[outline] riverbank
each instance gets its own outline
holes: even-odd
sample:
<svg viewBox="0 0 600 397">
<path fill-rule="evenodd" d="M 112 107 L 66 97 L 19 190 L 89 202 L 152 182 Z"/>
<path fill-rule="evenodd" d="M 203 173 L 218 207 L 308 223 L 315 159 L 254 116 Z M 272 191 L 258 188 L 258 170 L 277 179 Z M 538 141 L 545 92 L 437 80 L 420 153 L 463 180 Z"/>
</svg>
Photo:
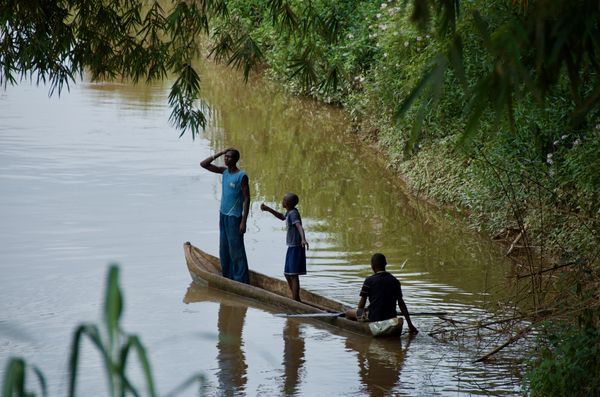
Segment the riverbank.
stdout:
<svg viewBox="0 0 600 397">
<path fill-rule="evenodd" d="M 482 108 L 475 124 L 469 115 L 470 109 L 478 104 L 470 103 L 469 90 L 465 86 L 478 84 L 478 78 L 493 66 L 480 41 L 463 42 L 461 48 L 464 77 L 460 78 L 452 71 L 437 76 L 441 87 L 423 85 L 422 74 L 439 60 L 440 53 L 450 43 L 434 26 L 415 26 L 411 7 L 400 7 L 396 2 L 337 4 L 333 11 L 326 4 L 314 3 L 309 9 L 290 1 L 286 9 L 255 8 L 249 15 L 245 0 L 232 2 L 232 11 L 244 27 L 242 36 L 260 48 L 265 75 L 282 83 L 290 92 L 315 98 L 323 102 L 342 106 L 351 120 L 356 134 L 386 154 L 388 164 L 416 195 L 441 206 L 452 207 L 465 214 L 471 227 L 507 243 L 507 253 L 539 257 L 544 264 L 540 271 L 570 263 L 584 263 L 598 273 L 599 269 L 597 248 L 600 244 L 600 127 L 590 119 L 574 128 L 568 117 L 573 110 L 567 81 L 548 90 L 545 100 L 541 101 L 532 94 L 524 93 L 511 99 L 510 116 Z M 294 26 L 315 25 L 321 28 L 303 32 L 298 39 L 282 33 L 293 29 L 284 23 L 284 12 L 295 19 Z M 478 25 L 474 17 L 464 17 L 457 21 L 456 29 L 476 36 Z M 235 37 L 231 25 L 221 25 L 213 40 Z M 490 29 L 502 23 L 506 9 L 489 18 Z M 321 15 L 335 20 L 337 29 L 333 38 L 327 34 L 327 21 Z M 477 11 L 481 3 L 463 4 L 465 16 Z M 414 87 L 431 92 L 433 96 L 413 97 Z M 488 100 L 481 96 L 481 104 Z M 280 17 L 269 18 L 274 13 Z"/>
<path fill-rule="evenodd" d="M 598 106 L 590 96 L 587 117 L 575 117 L 581 98 L 596 90 L 594 69 L 583 67 L 576 78 L 560 67 L 552 71 L 551 81 L 539 90 L 531 89 L 540 65 L 527 66 L 526 53 L 532 49 L 523 38 L 511 35 L 503 42 L 493 42 L 485 32 L 497 32 L 500 39 L 509 25 L 529 29 L 523 21 L 540 14 L 497 1 L 497 9 L 484 2 L 461 3 L 463 17 L 453 22 L 463 39 L 458 45 L 442 33 L 443 27 L 435 24 L 415 26 L 413 10 L 390 1 L 377 3 L 366 2 L 336 3 L 334 9 L 318 1 L 307 8 L 302 3 L 290 2 L 279 10 L 254 8 L 248 15 L 246 1 L 238 0 L 233 8 L 243 22 L 243 35 L 261 48 L 268 76 L 281 82 L 293 93 L 340 105 L 346 110 L 357 134 L 386 154 L 388 164 L 416 196 L 463 213 L 471 228 L 505 243 L 507 255 L 514 260 L 513 277 L 523 296 L 513 296 L 514 302 L 525 299 L 532 303 L 531 320 L 541 330 L 541 320 L 567 321 L 578 334 L 583 323 L 598 324 L 600 265 L 600 127 L 597 123 Z M 505 64 L 499 63 L 508 47 L 520 58 L 510 58 Z M 295 37 L 281 33 L 300 29 L 302 34 Z M 582 309 L 593 312 L 582 321 Z M 449 48 L 459 53 L 443 58 Z M 574 10 L 551 9 L 560 15 Z M 314 26 L 305 31 L 297 26 Z M 495 10 L 480 15 L 482 9 Z"/>
</svg>

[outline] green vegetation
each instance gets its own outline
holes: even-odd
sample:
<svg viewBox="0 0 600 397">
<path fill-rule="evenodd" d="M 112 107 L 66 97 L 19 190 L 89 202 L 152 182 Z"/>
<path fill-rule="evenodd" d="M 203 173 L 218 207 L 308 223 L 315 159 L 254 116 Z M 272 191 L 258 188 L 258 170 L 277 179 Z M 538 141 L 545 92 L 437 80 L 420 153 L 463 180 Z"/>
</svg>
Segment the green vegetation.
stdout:
<svg viewBox="0 0 600 397">
<path fill-rule="evenodd" d="M 534 396 L 553 397 L 551 396 L 587 396 L 591 397 L 600 395 L 600 378 L 591 374 L 598 374 L 600 370 L 600 362 L 598 358 L 600 354 L 599 344 L 600 332 L 598 328 L 587 328 L 564 331 L 558 331 L 549 338 L 550 346 L 544 348 L 541 354 L 542 358 L 528 375 L 529 387 L 529 395 Z"/>
<path fill-rule="evenodd" d="M 548 324 L 540 338 L 539 349 L 539 357 L 526 374 L 526 387 L 530 396 L 550 397 L 557 396 L 591 397 L 600 395 L 600 378 L 596 375 L 600 373 L 600 327 L 594 323 L 594 316 L 589 312 L 579 317 L 579 324 L 564 323 Z M 598 317 L 596 312 L 596 322 Z"/>
<path fill-rule="evenodd" d="M 240 54 L 228 45 L 245 37 L 264 61 L 268 75 L 284 83 L 293 92 L 343 106 L 352 119 L 356 131 L 367 140 L 377 143 L 388 154 L 390 164 L 405 178 L 416 194 L 463 211 L 472 226 L 506 242 L 514 258 L 517 277 L 528 281 L 517 289 L 525 292 L 513 301 L 528 301 L 535 313 L 547 313 L 550 320 L 561 318 L 573 325 L 582 308 L 597 308 L 600 279 L 600 75 L 600 9 L 595 1 L 426 1 L 323 1 L 281 0 L 258 4 L 245 0 L 228 1 L 229 17 L 216 23 L 213 55 L 230 62 Z M 532 363 L 529 393 L 542 396 L 554 386 L 550 379 L 563 370 L 563 380 L 570 376 L 568 371 L 587 373 L 591 360 L 598 360 L 598 339 L 592 328 L 576 328 L 564 333 L 550 328 L 539 344 L 565 341 L 564 352 L 559 344 L 539 352 L 545 359 Z M 594 293 L 586 298 L 572 296 L 570 291 L 577 285 Z M 596 395 L 593 384 L 581 383 L 582 395 Z M 560 353 L 558 359 L 551 359 L 548 352 Z M 542 318 L 536 315 L 530 320 L 536 325 Z"/>
<path fill-rule="evenodd" d="M 76 385 L 81 345 L 85 337 L 89 340 L 100 354 L 106 375 L 110 396 L 141 395 L 154 396 L 158 395 L 155 389 L 153 377 L 146 351 L 139 337 L 135 335 L 128 334 L 121 329 L 120 322 L 123 306 L 123 299 L 119 284 L 119 268 L 115 265 L 111 265 L 108 274 L 103 315 L 102 327 L 95 324 L 81 324 L 74 330 L 71 346 L 69 365 L 69 396 L 77 396 L 77 389 Z M 35 396 L 27 380 L 28 366 L 33 371 L 37 378 L 39 385 L 40 395 L 48 396 L 45 378 L 41 370 L 35 366 L 30 367 L 23 358 L 11 358 L 8 363 L 3 381 L 2 397 L 23 396 Z M 145 381 L 145 389 L 141 393 L 127 372 L 131 352 L 136 353 Z M 195 383 L 200 385 L 199 392 L 202 396 L 203 375 L 199 374 L 192 376 L 167 395 L 173 396 Z"/>
<path fill-rule="evenodd" d="M 244 0 L 228 1 L 228 17 L 215 22 L 213 55 L 235 65 L 244 57 L 233 43 L 248 41 L 255 58 L 262 56 L 270 75 L 286 83 L 293 91 L 345 106 L 359 133 L 378 142 L 389 154 L 391 164 L 399 169 L 416 191 L 443 204 L 454 205 L 467 212 L 474 226 L 496 235 L 505 230 L 527 230 L 527 245 L 549 257 L 580 258 L 593 263 L 600 241 L 600 123 L 600 63 L 596 55 L 600 49 L 600 11 L 595 2 L 521 1 L 467 2 L 454 2 L 417 1 L 412 4 L 394 1 L 274 1 L 258 4 Z"/>
</svg>

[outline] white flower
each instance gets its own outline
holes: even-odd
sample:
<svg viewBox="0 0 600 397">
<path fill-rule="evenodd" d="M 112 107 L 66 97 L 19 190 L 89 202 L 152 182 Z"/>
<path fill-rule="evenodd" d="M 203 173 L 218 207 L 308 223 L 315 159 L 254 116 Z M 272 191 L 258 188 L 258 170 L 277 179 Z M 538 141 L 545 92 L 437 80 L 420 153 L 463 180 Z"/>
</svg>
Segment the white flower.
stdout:
<svg viewBox="0 0 600 397">
<path fill-rule="evenodd" d="M 380 29 L 385 31 L 387 29 L 387 25 L 385 24 L 380 24 L 379 27 Z"/>
<path fill-rule="evenodd" d="M 563 140 L 564 140 L 569 136 L 567 135 L 562 135 L 561 138 Z"/>
<path fill-rule="evenodd" d="M 379 12 L 377 15 L 376 13 L 376 17 L 378 20 L 381 16 L 381 15 Z"/>
<path fill-rule="evenodd" d="M 551 168 L 548 172 L 548 175 L 551 177 L 553 177 L 555 174 L 554 170 L 552 169 Z"/>
<path fill-rule="evenodd" d="M 560 143 L 560 140 L 557 140 L 553 142 L 553 145 L 556 146 Z"/>
<path fill-rule="evenodd" d="M 553 153 L 548 153 L 547 156 L 548 159 L 551 159 L 553 157 Z"/>
<path fill-rule="evenodd" d="M 387 58 L 388 54 L 386 53 L 383 54 L 384 58 Z"/>
<path fill-rule="evenodd" d="M 422 40 L 423 39 L 419 36 L 417 36 L 416 41 L 418 41 L 418 42 Z"/>
<path fill-rule="evenodd" d="M 577 145 L 581 144 L 581 143 L 580 139 L 577 139 L 573 142 L 573 146 L 577 146 Z"/>
<path fill-rule="evenodd" d="M 426 36 L 427 39 L 430 39 L 431 37 L 428 33 Z"/>
<path fill-rule="evenodd" d="M 393 34 L 393 36 L 397 36 L 399 33 L 396 31 L 394 31 Z"/>
<path fill-rule="evenodd" d="M 405 47 L 408 47 L 409 46 L 409 42 L 407 41 L 405 41 L 404 44 Z"/>
<path fill-rule="evenodd" d="M 386 3 L 382 3 L 380 7 L 381 9 L 385 9 L 387 6 L 387 4 Z"/>
<path fill-rule="evenodd" d="M 348 39 L 352 40 L 354 38 L 353 34 L 349 33 L 347 36 Z"/>
</svg>

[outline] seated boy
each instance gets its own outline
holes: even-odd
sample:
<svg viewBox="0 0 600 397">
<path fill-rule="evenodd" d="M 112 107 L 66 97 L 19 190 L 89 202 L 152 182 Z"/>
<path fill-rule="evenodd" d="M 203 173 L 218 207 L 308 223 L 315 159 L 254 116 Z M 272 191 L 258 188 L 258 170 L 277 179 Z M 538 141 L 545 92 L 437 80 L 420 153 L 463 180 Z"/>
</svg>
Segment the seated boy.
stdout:
<svg viewBox="0 0 600 397">
<path fill-rule="evenodd" d="M 346 311 L 346 318 L 353 320 L 374 322 L 385 320 L 396 317 L 396 301 L 406 321 L 411 334 L 417 334 L 418 331 L 411 322 L 410 315 L 403 299 L 400 283 L 396 277 L 384 270 L 387 264 L 386 257 L 380 253 L 375 253 L 371 259 L 371 267 L 374 274 L 366 278 L 362 287 L 360 294 L 360 299 L 357 309 L 350 309 Z M 367 298 L 369 301 L 369 306 L 365 309 Z"/>
</svg>

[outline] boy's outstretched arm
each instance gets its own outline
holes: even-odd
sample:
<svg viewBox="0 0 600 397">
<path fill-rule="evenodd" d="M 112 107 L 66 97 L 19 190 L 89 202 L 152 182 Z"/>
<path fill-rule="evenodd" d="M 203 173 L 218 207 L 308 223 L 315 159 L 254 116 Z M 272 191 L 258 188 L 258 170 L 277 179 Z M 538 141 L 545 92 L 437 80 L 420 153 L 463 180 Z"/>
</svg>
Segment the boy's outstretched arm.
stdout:
<svg viewBox="0 0 600 397">
<path fill-rule="evenodd" d="M 285 215 L 275 210 L 263 203 L 262 203 L 260 207 L 262 211 L 266 211 L 269 212 L 276 217 L 281 220 L 285 220 Z"/>
<path fill-rule="evenodd" d="M 416 334 L 419 332 L 418 331 L 411 321 L 409 312 L 404 301 L 402 297 L 401 296 L 398 300 L 398 305 L 403 315 L 406 320 L 409 327 L 409 333 L 412 334 Z"/>
</svg>

